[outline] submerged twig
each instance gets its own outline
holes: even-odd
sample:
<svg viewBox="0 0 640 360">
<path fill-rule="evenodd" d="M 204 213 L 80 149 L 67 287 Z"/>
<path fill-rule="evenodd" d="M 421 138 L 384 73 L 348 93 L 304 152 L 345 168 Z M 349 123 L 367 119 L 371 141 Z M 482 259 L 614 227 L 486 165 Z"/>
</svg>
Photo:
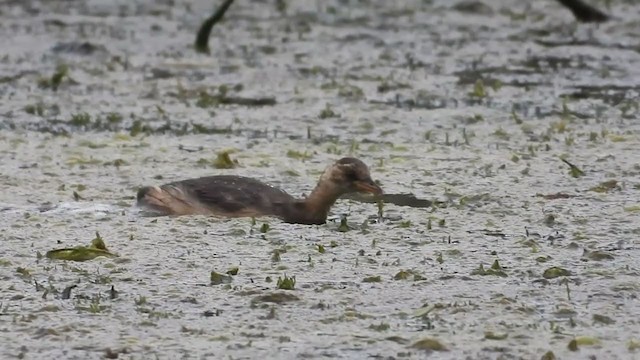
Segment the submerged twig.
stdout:
<svg viewBox="0 0 640 360">
<path fill-rule="evenodd" d="M 244 106 L 272 106 L 276 104 L 276 99 L 271 97 L 263 98 L 254 98 L 232 97 L 228 97 L 224 96 L 219 98 L 220 104 L 232 104 Z"/>
<path fill-rule="evenodd" d="M 355 193 L 350 193 L 342 196 L 341 198 L 366 203 L 376 203 L 380 201 L 400 206 L 405 206 L 417 208 L 426 208 L 441 204 L 440 202 L 417 198 L 412 194 L 384 194 L 376 196 L 366 195 Z"/>
</svg>

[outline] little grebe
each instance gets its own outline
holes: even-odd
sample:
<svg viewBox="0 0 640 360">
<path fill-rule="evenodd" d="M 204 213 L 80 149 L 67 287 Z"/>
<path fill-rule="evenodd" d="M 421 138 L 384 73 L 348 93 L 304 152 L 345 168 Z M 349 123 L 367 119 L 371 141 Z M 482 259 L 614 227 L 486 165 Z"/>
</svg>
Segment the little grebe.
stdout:
<svg viewBox="0 0 640 360">
<path fill-rule="evenodd" d="M 289 223 L 310 224 L 324 224 L 331 207 L 341 195 L 354 192 L 364 192 L 379 195 L 384 191 L 371 179 L 368 167 L 361 161 L 355 158 L 345 157 L 328 167 L 321 176 L 318 183 L 309 196 L 304 199 L 297 199 L 281 190 L 251 178 L 229 175 L 211 176 L 185 180 L 158 186 L 142 187 L 137 194 L 137 205 L 160 215 L 186 215 L 195 214 L 231 217 L 246 217 L 275 216 Z"/>
</svg>

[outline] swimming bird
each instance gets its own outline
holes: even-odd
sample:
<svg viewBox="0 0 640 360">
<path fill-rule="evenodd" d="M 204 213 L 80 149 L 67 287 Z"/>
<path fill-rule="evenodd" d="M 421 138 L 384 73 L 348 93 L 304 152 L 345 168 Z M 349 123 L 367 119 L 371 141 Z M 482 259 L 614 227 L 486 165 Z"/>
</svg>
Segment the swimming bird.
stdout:
<svg viewBox="0 0 640 360">
<path fill-rule="evenodd" d="M 285 222 L 311 225 L 325 223 L 330 209 L 340 196 L 348 193 L 361 192 L 382 195 L 384 190 L 372 180 L 368 167 L 360 160 L 352 157 L 345 157 L 326 168 L 313 191 L 305 198 L 299 199 L 295 198 L 284 191 L 252 178 L 232 175 L 217 175 L 184 180 L 157 186 L 147 186 L 140 189 L 137 194 L 137 205 L 158 215 L 180 216 L 185 215 L 210 215 L 224 217 L 249 217 L 272 216 L 280 218 Z"/>
</svg>

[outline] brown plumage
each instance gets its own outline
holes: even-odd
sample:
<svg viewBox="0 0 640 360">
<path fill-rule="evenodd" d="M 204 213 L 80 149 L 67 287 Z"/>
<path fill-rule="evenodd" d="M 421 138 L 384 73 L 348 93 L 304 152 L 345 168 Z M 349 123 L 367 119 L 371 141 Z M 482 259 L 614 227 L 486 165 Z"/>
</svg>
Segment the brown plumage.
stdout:
<svg viewBox="0 0 640 360">
<path fill-rule="evenodd" d="M 354 192 L 365 192 L 375 194 L 383 194 L 382 190 L 371 178 L 367 166 L 361 161 L 355 158 L 346 157 L 339 160 L 325 170 L 315 188 L 307 198 L 297 199 L 281 190 L 251 178 L 229 175 L 209 176 L 170 183 L 160 186 L 150 186 L 141 188 L 137 195 L 137 205 L 160 215 L 171 215 L 175 216 L 196 214 L 229 217 L 246 217 L 275 216 L 288 223 L 311 224 L 324 224 L 331 207 L 341 195 Z"/>
</svg>

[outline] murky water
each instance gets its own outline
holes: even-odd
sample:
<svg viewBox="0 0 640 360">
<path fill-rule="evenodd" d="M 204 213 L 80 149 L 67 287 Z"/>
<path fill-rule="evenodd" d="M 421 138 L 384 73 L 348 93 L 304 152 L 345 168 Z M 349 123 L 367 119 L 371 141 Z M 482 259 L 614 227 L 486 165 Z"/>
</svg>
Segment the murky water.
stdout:
<svg viewBox="0 0 640 360">
<path fill-rule="evenodd" d="M 551 0 L 525 2 L 506 0 L 488 2 L 490 15 L 455 11 L 449 1 L 287 1 L 284 10 L 267 1 L 237 2 L 211 36 L 211 55 L 196 54 L 191 47 L 200 22 L 213 10 L 211 1 L 133 1 L 9 1 L 0 10 L 0 140 L 0 350 L 2 358 L 132 358 L 424 358 L 477 359 L 539 359 L 550 351 L 558 358 L 634 359 L 640 350 L 639 260 L 640 163 L 638 16 L 640 5 L 615 0 L 607 10 L 618 18 L 603 25 L 575 25 L 570 13 Z M 408 194 L 440 204 L 434 207 L 384 205 L 382 221 L 376 204 L 342 199 L 333 210 L 333 219 L 346 215 L 350 231 L 339 231 L 339 221 L 322 226 L 289 225 L 273 219 L 157 218 L 142 217 L 132 205 L 137 187 L 210 174 L 238 174 L 260 178 L 299 196 L 309 193 L 326 164 L 346 154 L 362 158 L 388 194 Z M 51 249 L 88 245 L 97 230 L 117 258 L 101 258 L 81 263 L 50 260 L 41 256 Z M 274 106 L 220 105 L 227 98 L 275 98 Z M 213 167 L 217 153 L 230 150 L 239 167 L 225 170 Z M 239 269 L 231 284 L 210 285 L 210 271 L 224 273 L 235 266 Z M 276 290 L 277 278 L 295 275 L 295 290 Z M 447 351 L 423 350 L 425 337 L 438 341 Z M 551 267 L 566 269 L 569 276 L 542 276 Z M 584 174 L 574 178 L 562 158 L 577 166 Z"/>
</svg>

